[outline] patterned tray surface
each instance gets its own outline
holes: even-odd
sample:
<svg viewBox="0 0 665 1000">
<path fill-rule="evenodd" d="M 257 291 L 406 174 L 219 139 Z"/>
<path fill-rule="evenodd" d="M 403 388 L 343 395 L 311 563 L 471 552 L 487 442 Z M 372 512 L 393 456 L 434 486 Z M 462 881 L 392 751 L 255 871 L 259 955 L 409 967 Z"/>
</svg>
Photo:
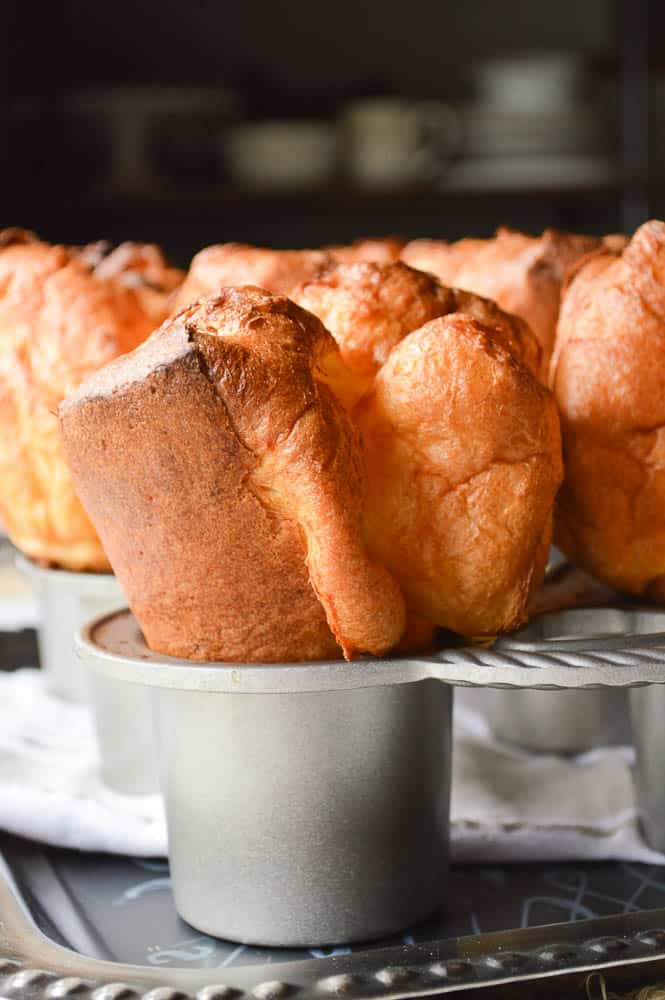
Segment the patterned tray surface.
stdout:
<svg viewBox="0 0 665 1000">
<path fill-rule="evenodd" d="M 0 845 L 39 927 L 51 938 L 89 956 L 124 963 L 153 966 L 220 968 L 243 965 L 261 965 L 352 953 L 352 949 L 315 949 L 310 952 L 246 947 L 200 935 L 177 916 L 173 903 L 167 865 L 160 861 L 126 859 L 42 847 L 3 836 Z M 571 922 L 665 907 L 665 870 L 649 865 L 619 863 L 493 866 L 456 866 L 451 875 L 448 912 L 415 928 L 400 937 L 354 948 L 355 953 L 394 945 L 435 941 L 505 930 Z"/>
</svg>

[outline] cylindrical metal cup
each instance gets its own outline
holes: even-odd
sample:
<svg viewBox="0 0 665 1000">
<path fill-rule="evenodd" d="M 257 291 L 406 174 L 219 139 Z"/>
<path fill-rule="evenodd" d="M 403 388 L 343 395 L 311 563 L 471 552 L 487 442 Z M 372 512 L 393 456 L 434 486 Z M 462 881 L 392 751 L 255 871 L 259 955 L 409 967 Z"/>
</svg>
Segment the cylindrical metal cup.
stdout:
<svg viewBox="0 0 665 1000">
<path fill-rule="evenodd" d="M 41 665 L 45 673 L 48 690 L 55 695 L 69 701 L 92 704 L 99 746 L 101 775 L 104 782 L 115 791 L 125 794 L 145 794 L 157 792 L 159 785 L 149 691 L 114 678 L 91 676 L 73 649 L 74 637 L 87 620 L 124 607 L 126 600 L 116 579 L 112 574 L 82 573 L 40 567 L 19 554 L 16 564 L 30 582 L 38 598 L 40 617 L 37 634 Z"/>
<path fill-rule="evenodd" d="M 120 608 L 127 603 L 115 577 L 111 574 L 69 572 L 65 570 L 40 567 L 22 555 L 16 555 L 16 565 L 29 581 L 37 597 L 39 608 L 39 620 L 37 636 L 41 667 L 45 674 L 47 686 L 51 693 L 69 701 L 83 703 L 90 701 L 90 694 L 87 672 L 73 650 L 73 638 L 83 624 L 91 618 Z"/>
<path fill-rule="evenodd" d="M 598 690 L 585 691 L 489 690 L 482 693 L 482 703 L 491 729 L 499 739 L 531 751 L 555 753 L 579 753 L 601 746 L 625 744 L 631 742 L 627 692 L 619 690 Z M 539 615 L 518 634 L 522 643 L 532 640 L 551 640 L 584 634 L 590 623 L 602 636 L 621 635 L 625 629 L 625 618 L 620 611 L 598 608 L 591 613 L 586 608 L 572 608 Z M 509 647 L 511 640 L 509 636 L 501 642 L 505 649 Z"/>
<path fill-rule="evenodd" d="M 648 685 L 630 690 L 630 709 L 635 755 L 634 780 L 637 804 L 643 833 L 650 846 L 656 850 L 665 852 L 665 689 L 663 685 Z"/>
<path fill-rule="evenodd" d="M 565 691 L 548 692 L 544 691 L 486 690 L 477 695 L 476 704 L 481 707 L 495 736 L 501 740 L 531 751 L 555 753 L 579 753 L 601 746 L 630 743 L 630 731 L 627 693 L 616 690 Z M 568 564 L 561 552 L 553 547 L 548 564 L 548 577 L 539 595 L 538 608 L 541 616 L 519 633 L 521 637 L 548 638 L 543 632 L 548 622 L 556 622 L 555 628 L 560 630 L 562 621 L 569 621 L 573 629 L 583 633 L 585 608 L 606 603 L 611 593 L 605 586 Z M 608 634 L 620 634 L 624 624 L 618 617 L 609 617 L 601 609 L 598 613 Z"/>
<path fill-rule="evenodd" d="M 447 863 L 448 794 L 451 690 L 433 680 L 420 683 L 337 692 L 273 695 L 238 695 L 156 689 L 156 707 L 176 905 L 181 915 L 200 930 L 232 939 L 266 945 L 302 946 L 353 941 L 388 935 L 423 918 L 442 904 Z"/>
<path fill-rule="evenodd" d="M 492 731 L 498 739 L 531 751 L 555 753 L 580 753 L 597 747 L 630 743 L 630 735 L 626 692 L 614 690 L 566 691 L 512 690 L 487 690 L 482 692 L 482 704 Z"/>
<path fill-rule="evenodd" d="M 91 672 L 89 679 L 100 760 L 100 771 L 103 782 L 114 791 L 126 795 L 145 795 L 158 793 L 160 786 L 151 692 L 147 689 L 127 682 Z"/>
<path fill-rule="evenodd" d="M 137 627 L 128 613 L 111 617 L 117 626 L 111 639 L 104 635 L 105 621 L 84 630 L 79 648 L 96 673 L 109 673 L 116 663 L 133 666 L 154 695 L 163 791 L 166 803 L 171 867 L 177 910 L 190 924 L 205 932 L 238 941 L 269 946 L 315 946 L 382 937 L 423 919 L 444 904 L 448 859 L 452 687 L 432 679 L 340 690 L 257 693 L 228 691 L 239 671 L 234 665 L 202 665 L 154 655 L 144 645 L 138 654 L 127 640 Z M 228 678 L 227 690 L 220 690 L 214 676 L 223 670 Z"/>
</svg>

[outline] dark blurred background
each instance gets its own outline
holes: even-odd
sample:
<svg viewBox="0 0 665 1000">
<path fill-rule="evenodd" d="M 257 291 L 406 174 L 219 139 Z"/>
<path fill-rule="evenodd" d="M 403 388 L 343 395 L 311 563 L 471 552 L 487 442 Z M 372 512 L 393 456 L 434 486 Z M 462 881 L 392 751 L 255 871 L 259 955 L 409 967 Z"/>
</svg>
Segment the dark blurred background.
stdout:
<svg viewBox="0 0 665 1000">
<path fill-rule="evenodd" d="M 334 3 L 202 0 L 60 1 L 3 0 L 0 57 L 2 70 L 0 224 L 32 227 L 49 240 L 81 242 L 99 238 L 158 240 L 180 264 L 206 243 L 235 239 L 276 246 L 309 246 L 367 235 L 437 236 L 488 235 L 500 222 L 537 232 L 547 225 L 597 232 L 631 229 L 649 215 L 664 215 L 665 179 L 665 4 L 640 0 L 409 0 L 338 0 Z"/>
</svg>

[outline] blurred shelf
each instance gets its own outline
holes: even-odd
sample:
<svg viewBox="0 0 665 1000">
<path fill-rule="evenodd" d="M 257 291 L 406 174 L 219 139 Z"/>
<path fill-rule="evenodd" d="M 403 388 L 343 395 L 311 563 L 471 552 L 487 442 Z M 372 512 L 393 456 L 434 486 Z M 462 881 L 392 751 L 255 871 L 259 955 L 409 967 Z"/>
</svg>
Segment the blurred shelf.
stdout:
<svg viewBox="0 0 665 1000">
<path fill-rule="evenodd" d="M 40 184 L 32 184 L 33 195 L 18 194 L 16 185 L 0 185 L 0 222 L 4 225 L 22 225 L 53 241 L 83 243 L 100 234 L 115 243 L 130 237 L 162 244 L 174 261 L 184 267 L 201 246 L 232 240 L 268 246 L 302 247 L 347 242 L 367 232 L 376 236 L 399 233 L 409 238 L 425 236 L 452 240 L 471 233 L 488 237 L 500 223 L 535 232 L 550 225 L 560 229 L 585 232 L 628 230 L 622 208 L 627 192 L 644 200 L 645 182 L 626 181 L 618 174 L 591 183 L 508 184 L 474 184 L 442 180 L 436 187 L 423 185 L 394 189 L 361 189 L 340 183 L 321 189 L 290 191 L 238 189 L 228 182 L 206 183 L 157 184 L 137 191 L 103 190 L 79 192 L 54 186 L 50 193 Z"/>
<path fill-rule="evenodd" d="M 98 192 L 84 196 L 85 200 L 93 202 L 113 201 L 138 204 L 176 205 L 181 204 L 191 207 L 216 205 L 229 208 L 242 207 L 252 204 L 277 207 L 310 203 L 334 207 L 409 205 L 431 205 L 448 202 L 451 198 L 542 197 L 584 197 L 591 195 L 620 194 L 622 186 L 618 177 L 585 184 L 525 184 L 513 185 L 504 183 L 478 185 L 472 182 L 457 181 L 433 186 L 417 186 L 388 189 L 355 188 L 346 185 L 304 190 L 289 190 L 240 188 L 208 183 L 195 186 L 156 187 L 132 192 Z"/>
<path fill-rule="evenodd" d="M 191 212 L 212 210 L 234 212 L 248 209 L 284 210 L 312 207 L 322 210 L 335 210 L 359 208 L 434 209 L 444 207 L 457 200 L 496 200 L 517 198 L 566 200 L 619 197 L 625 188 L 619 176 L 581 184 L 507 183 L 481 184 L 459 180 L 434 187 L 422 186 L 393 189 L 370 189 L 341 186 L 304 190 L 246 189 L 211 183 L 174 185 L 158 185 L 132 190 L 101 190 L 86 192 L 58 189 L 46 193 L 25 195 L 25 203 L 33 217 L 38 211 L 55 212 L 86 212 L 116 207 L 122 210 L 148 211 L 152 209 Z M 11 204 L 3 206 L 13 214 L 23 209 L 23 200 L 13 188 Z"/>
</svg>

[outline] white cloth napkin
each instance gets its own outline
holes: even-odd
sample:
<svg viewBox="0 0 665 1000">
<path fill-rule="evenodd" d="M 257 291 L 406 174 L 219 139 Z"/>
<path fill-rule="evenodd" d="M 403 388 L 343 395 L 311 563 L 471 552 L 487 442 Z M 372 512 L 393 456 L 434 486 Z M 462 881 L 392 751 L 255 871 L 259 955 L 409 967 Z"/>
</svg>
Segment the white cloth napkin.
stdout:
<svg viewBox="0 0 665 1000">
<path fill-rule="evenodd" d="M 496 742 L 484 717 L 458 700 L 455 709 L 451 826 L 452 854 L 457 862 L 522 862 L 548 860 L 597 860 L 616 859 L 665 864 L 665 856 L 649 848 L 639 832 L 631 769 L 634 758 L 633 747 L 600 748 L 574 757 L 533 754 Z"/>
<path fill-rule="evenodd" d="M 638 831 L 630 770 L 631 752 L 626 748 L 603 749 L 572 759 L 526 754 L 496 743 L 483 717 L 460 701 L 455 713 L 451 838 L 453 860 L 460 862 L 488 862 L 620 859 L 665 864 L 665 856 L 648 849 Z M 159 796 L 131 798 L 117 795 L 104 787 L 98 777 L 98 762 L 91 717 L 88 708 L 64 703 L 47 694 L 38 670 L 24 669 L 0 676 L 0 828 L 60 846 L 142 856 L 164 856 L 168 839 Z"/>
<path fill-rule="evenodd" d="M 98 760 L 92 715 L 86 706 L 68 703 L 47 694 L 41 673 L 34 669 L 21 669 L 12 673 L 0 674 L 0 828 L 55 845 L 89 850 L 143 856 L 164 855 L 166 851 L 166 829 L 160 796 L 132 797 L 120 796 L 104 786 L 99 778 Z"/>
</svg>

